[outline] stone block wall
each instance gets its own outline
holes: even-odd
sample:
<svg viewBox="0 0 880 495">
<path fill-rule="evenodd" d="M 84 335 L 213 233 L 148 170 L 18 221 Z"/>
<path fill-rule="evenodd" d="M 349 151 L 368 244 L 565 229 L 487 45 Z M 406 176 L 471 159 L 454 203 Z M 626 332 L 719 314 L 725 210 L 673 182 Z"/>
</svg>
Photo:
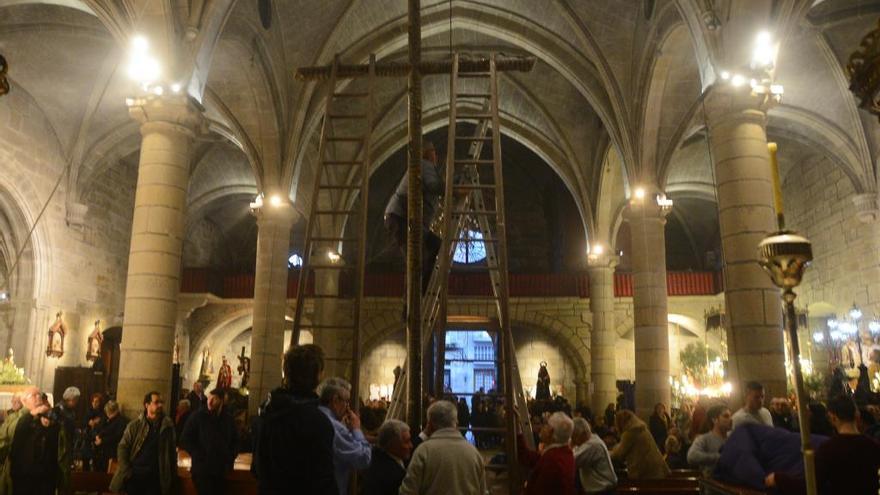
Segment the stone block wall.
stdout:
<svg viewBox="0 0 880 495">
<path fill-rule="evenodd" d="M 865 224 L 859 220 L 853 198 L 856 194 L 851 179 L 836 165 L 823 156 L 800 161 L 786 177 L 783 186 L 787 225 L 807 237 L 812 243 L 814 261 L 806 271 L 803 283 L 799 288 L 797 304 L 801 307 L 830 305 L 840 317 L 854 302 L 861 307 L 866 316 L 880 313 L 880 274 L 876 268 L 880 253 L 876 252 L 877 230 L 876 220 Z"/>
<path fill-rule="evenodd" d="M 0 347 L 14 349 L 19 367 L 24 365 L 27 376 L 36 384 L 51 390 L 55 367 L 89 365 L 85 359 L 86 341 L 96 319 L 102 320 L 102 328 L 121 324 L 136 173 L 135 164 L 124 161 L 112 164 L 77 198 L 65 178 L 49 203 L 30 240 L 23 266 L 34 267 L 35 277 L 25 293 L 12 293 L 13 303 L 1 309 L 6 323 L 0 323 Z M 17 246 L 37 218 L 59 177 L 65 173 L 71 137 L 58 134 L 41 109 L 26 92 L 15 89 L 0 101 L 0 190 L 7 208 L 15 210 L 3 213 L 19 218 L 18 225 L 7 225 L 0 235 L 7 245 Z M 65 341 L 65 355 L 59 359 L 45 357 L 46 331 L 60 309 L 70 331 Z M 67 223 L 67 204 L 82 201 L 88 208 L 81 225 Z"/>
</svg>

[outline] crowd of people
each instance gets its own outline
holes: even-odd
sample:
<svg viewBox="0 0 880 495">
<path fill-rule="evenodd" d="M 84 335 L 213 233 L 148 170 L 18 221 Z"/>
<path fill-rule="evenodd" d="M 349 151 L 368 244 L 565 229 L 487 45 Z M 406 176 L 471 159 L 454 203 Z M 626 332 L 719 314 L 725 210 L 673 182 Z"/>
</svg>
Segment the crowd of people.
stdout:
<svg viewBox="0 0 880 495">
<path fill-rule="evenodd" d="M 361 495 L 412 494 L 487 494 L 487 461 L 477 447 L 502 448 L 505 435 L 480 436 L 480 415 L 492 410 L 495 424 L 503 425 L 508 408 L 498 393 L 479 391 L 470 401 L 448 395 L 428 401 L 425 429 L 416 434 L 402 421 L 384 418 L 387 401 L 363 402 L 357 412 L 351 408 L 351 384 L 339 377 L 322 380 L 324 360 L 320 346 L 293 346 L 284 356 L 284 381 L 261 406 L 244 443 L 225 389 L 204 390 L 198 385 L 179 403 L 175 416 L 165 414 L 163 395 L 153 390 L 144 395 L 141 411 L 127 423 L 117 403 L 98 394 L 91 396 L 85 414 L 78 416 L 80 391 L 70 386 L 54 408 L 36 386 L 17 394 L 0 428 L 0 494 L 53 494 L 69 485 L 71 469 L 106 471 L 109 464 L 115 462 L 110 491 L 129 494 L 174 494 L 180 450 L 191 459 L 191 477 L 199 495 L 222 493 L 225 480 L 241 450 L 253 451 L 251 469 L 262 495 L 288 493 L 292 487 L 305 494 L 348 495 L 354 474 L 359 475 Z M 734 410 L 721 402 L 686 403 L 672 411 L 658 403 L 646 422 L 619 404 L 611 404 L 599 415 L 584 407 L 573 407 L 562 397 L 530 401 L 528 411 L 535 442 L 525 435 L 517 414 L 516 452 L 526 476 L 522 494 L 614 494 L 621 478 L 663 480 L 675 469 L 697 469 L 704 476 L 739 485 L 786 494 L 805 493 L 805 479 L 796 409 L 789 398 L 774 398 L 767 409 L 761 384 L 747 384 L 743 406 Z M 878 407 L 870 405 L 857 406 L 850 396 L 834 396 L 826 404 L 810 403 L 808 415 L 820 494 L 877 493 L 880 458 Z"/>
</svg>

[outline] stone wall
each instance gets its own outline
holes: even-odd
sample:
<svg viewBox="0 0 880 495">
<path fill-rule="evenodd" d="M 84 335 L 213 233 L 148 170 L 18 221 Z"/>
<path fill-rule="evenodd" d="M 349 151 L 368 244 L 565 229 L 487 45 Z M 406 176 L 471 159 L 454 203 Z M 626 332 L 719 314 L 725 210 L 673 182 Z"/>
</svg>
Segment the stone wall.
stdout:
<svg viewBox="0 0 880 495">
<path fill-rule="evenodd" d="M 78 195 L 88 208 L 81 225 L 67 222 L 67 202 L 78 202 L 64 179 L 49 203 L 30 240 L 24 264 L 33 268 L 33 283 L 25 293 L 12 293 L 13 302 L 1 309 L 5 321 L 13 326 L 0 333 L 0 346 L 14 348 L 19 366 L 25 366 L 27 376 L 35 383 L 51 391 L 55 367 L 88 365 L 85 356 L 86 341 L 96 319 L 101 319 L 103 328 L 121 324 L 136 173 L 135 164 L 125 161 L 112 164 Z M 67 163 L 63 136 L 59 136 L 38 105 L 23 91 L 15 89 L 0 101 L 0 192 L 21 215 L 21 223 L 0 232 L 5 241 L 18 237 L 23 227 L 26 234 L 35 221 Z M 47 330 L 57 311 L 62 311 L 69 330 L 65 343 L 65 355 L 60 359 L 46 358 L 45 350 Z"/>
<path fill-rule="evenodd" d="M 814 157 L 799 162 L 785 178 L 783 186 L 787 225 L 807 237 L 812 243 L 814 261 L 807 270 L 802 284 L 798 290 L 798 307 L 821 307 L 827 312 L 831 307 L 839 318 L 854 302 L 861 307 L 866 316 L 880 314 L 880 272 L 868 269 L 876 266 L 879 254 L 875 251 L 877 230 L 876 222 L 863 223 L 859 220 L 853 200 L 856 194 L 852 181 L 840 168 L 824 157 Z"/>
</svg>

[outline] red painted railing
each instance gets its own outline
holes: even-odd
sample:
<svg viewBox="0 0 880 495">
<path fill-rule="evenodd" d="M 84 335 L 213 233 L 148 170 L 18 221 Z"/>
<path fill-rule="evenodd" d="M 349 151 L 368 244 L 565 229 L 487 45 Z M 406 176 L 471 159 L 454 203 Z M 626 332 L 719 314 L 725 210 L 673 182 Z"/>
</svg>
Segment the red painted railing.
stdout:
<svg viewBox="0 0 880 495">
<path fill-rule="evenodd" d="M 510 274 L 509 280 L 511 297 L 568 297 L 589 298 L 589 279 L 587 273 L 559 273 L 550 274 L 540 273 L 536 274 Z M 209 269 L 189 268 L 183 270 L 181 293 L 212 293 L 224 298 L 252 298 L 254 291 L 254 274 L 220 274 Z M 723 291 L 722 277 L 717 272 L 668 272 L 667 277 L 667 288 L 669 296 L 712 295 Z M 491 284 L 487 273 L 458 272 L 451 275 L 449 282 L 449 294 L 455 296 L 487 296 L 491 294 Z M 367 273 L 365 295 L 372 297 L 402 297 L 404 293 L 404 278 L 402 273 Z M 616 297 L 631 297 L 633 293 L 633 278 L 631 273 L 614 273 L 614 293 Z M 288 297 L 296 298 L 299 275 L 299 270 L 291 270 L 288 279 Z M 352 294 L 353 282 L 344 277 L 339 284 L 342 294 Z M 308 294 L 314 294 L 314 280 L 311 276 L 306 288 Z"/>
</svg>

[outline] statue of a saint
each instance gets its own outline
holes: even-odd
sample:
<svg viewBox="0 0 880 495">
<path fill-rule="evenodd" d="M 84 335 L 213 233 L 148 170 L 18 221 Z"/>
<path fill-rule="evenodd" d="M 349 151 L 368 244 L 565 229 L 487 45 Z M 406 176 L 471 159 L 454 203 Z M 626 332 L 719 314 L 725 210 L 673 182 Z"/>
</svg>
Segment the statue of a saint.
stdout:
<svg viewBox="0 0 880 495">
<path fill-rule="evenodd" d="M 56 315 L 56 319 L 48 331 L 48 340 L 46 353 L 48 357 L 54 357 L 59 358 L 63 356 L 64 350 L 64 339 L 68 330 L 66 325 L 62 319 L 63 312 L 59 311 Z"/>
<path fill-rule="evenodd" d="M 210 350 L 206 347 L 202 352 L 202 358 L 199 373 L 199 381 L 210 382 Z"/>
<path fill-rule="evenodd" d="M 89 361 L 96 361 L 101 355 L 101 348 L 103 340 L 103 336 L 100 327 L 100 320 L 96 320 L 94 324 L 94 328 L 88 338 L 88 342 L 86 358 Z"/>
<path fill-rule="evenodd" d="M 250 371 L 251 359 L 245 355 L 245 346 L 242 347 L 241 355 L 238 356 L 239 364 L 237 368 L 238 373 L 241 375 L 240 389 L 246 389 L 248 384 Z"/>
<path fill-rule="evenodd" d="M 231 388 L 232 374 L 231 366 L 229 365 L 225 356 L 222 356 L 222 364 L 219 370 L 217 382 L 217 387 L 221 389 L 227 389 Z"/>
<path fill-rule="evenodd" d="M 542 361 L 540 365 L 536 387 L 536 400 L 551 400 L 550 389 L 550 377 L 547 368 L 547 363 Z"/>
</svg>

